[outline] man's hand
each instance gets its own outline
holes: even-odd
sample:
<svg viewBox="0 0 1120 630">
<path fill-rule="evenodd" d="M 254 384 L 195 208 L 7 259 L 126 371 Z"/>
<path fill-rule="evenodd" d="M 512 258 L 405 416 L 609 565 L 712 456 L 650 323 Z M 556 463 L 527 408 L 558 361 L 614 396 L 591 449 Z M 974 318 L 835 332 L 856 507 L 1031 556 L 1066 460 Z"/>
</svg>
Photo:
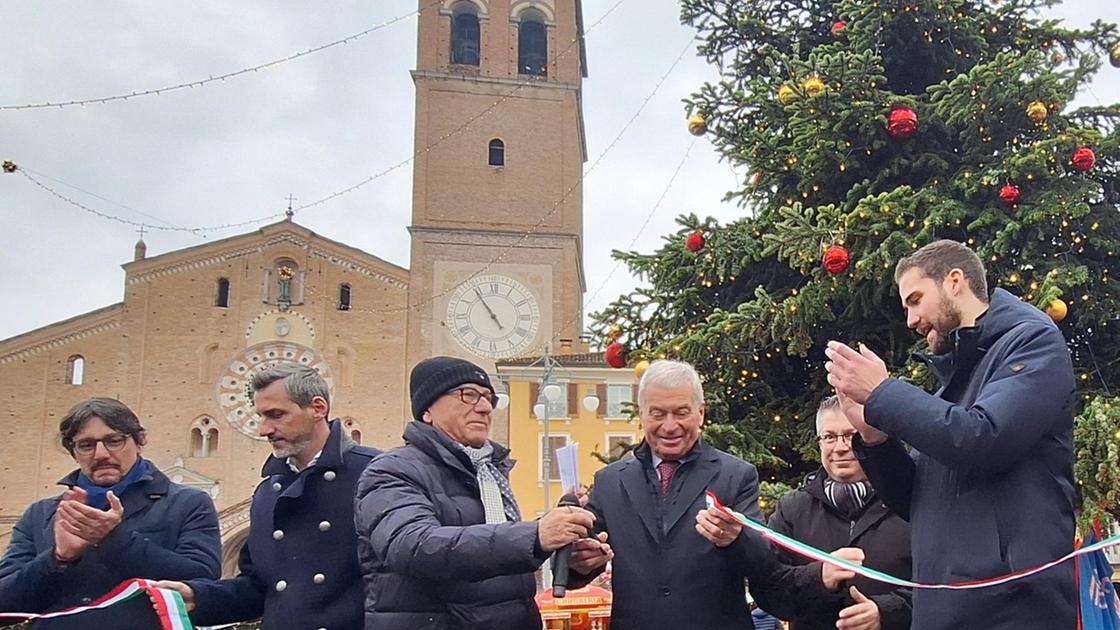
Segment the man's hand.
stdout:
<svg viewBox="0 0 1120 630">
<path fill-rule="evenodd" d="M 79 489 L 75 489 L 76 499 L 61 501 L 56 512 L 56 523 L 60 524 L 68 533 L 79 536 L 87 541 L 92 545 L 98 544 L 116 528 L 123 521 L 124 511 L 123 506 L 118 498 L 111 491 L 107 494 L 110 510 L 104 511 L 84 504 L 85 492 Z"/>
<path fill-rule="evenodd" d="M 890 376 L 884 362 L 861 342 L 859 352 L 838 341 L 829 341 L 825 353 L 829 360 L 825 363 L 825 368 L 828 373 L 828 382 L 838 393 L 849 397 L 859 404 L 863 405 L 874 389 Z"/>
<path fill-rule="evenodd" d="M 181 582 L 164 580 L 153 582 L 155 587 L 164 589 L 168 589 L 179 593 L 183 600 L 188 613 L 193 611 L 196 605 L 194 594 L 193 590 L 186 584 Z M 153 600 L 153 607 L 155 607 L 155 603 Z"/>
<path fill-rule="evenodd" d="M 864 406 L 857 403 L 844 394 L 837 393 L 841 409 L 851 426 L 859 433 L 864 444 L 872 446 L 885 442 L 889 436 L 884 432 L 868 424 L 864 416 Z"/>
<path fill-rule="evenodd" d="M 722 548 L 731 545 L 739 536 L 743 528 L 742 523 L 724 512 L 714 507 L 698 511 L 696 518 L 696 529 L 698 533 L 718 547 Z"/>
<path fill-rule="evenodd" d="M 570 570 L 581 575 L 588 575 L 604 565 L 613 558 L 613 551 L 607 541 L 609 535 L 605 532 L 600 532 L 596 538 L 583 538 L 574 542 L 569 562 Z"/>
<path fill-rule="evenodd" d="M 587 537 L 594 523 L 594 514 L 580 507 L 563 506 L 552 509 L 543 516 L 538 523 L 538 539 L 541 549 L 546 552 L 554 551 L 581 538 Z"/>
<path fill-rule="evenodd" d="M 823 564 L 822 569 L 822 581 L 826 589 L 830 591 L 837 591 L 842 585 L 842 583 L 855 577 L 855 573 L 848 569 L 838 567 L 828 564 Z M 851 547 L 837 549 L 830 554 L 837 558 L 843 559 L 858 565 L 862 565 L 865 555 L 862 549 Z"/>
<path fill-rule="evenodd" d="M 854 585 L 849 588 L 849 593 L 856 603 L 840 611 L 837 626 L 838 630 L 880 630 L 880 617 L 878 607 L 876 603 L 862 594 Z"/>
</svg>

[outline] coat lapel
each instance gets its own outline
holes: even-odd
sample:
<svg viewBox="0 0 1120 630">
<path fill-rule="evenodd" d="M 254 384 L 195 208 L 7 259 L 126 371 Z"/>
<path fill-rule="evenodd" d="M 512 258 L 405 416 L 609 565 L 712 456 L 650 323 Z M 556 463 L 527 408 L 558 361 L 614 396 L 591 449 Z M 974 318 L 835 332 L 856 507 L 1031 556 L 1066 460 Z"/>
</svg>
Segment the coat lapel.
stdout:
<svg viewBox="0 0 1120 630">
<path fill-rule="evenodd" d="M 619 479 L 622 493 L 639 517 L 653 541 L 661 539 L 657 526 L 656 508 L 653 490 L 646 477 L 642 462 L 636 458 L 629 458 L 619 475 Z"/>
<path fill-rule="evenodd" d="M 698 456 L 693 462 L 682 464 L 682 469 L 677 470 L 677 475 L 682 475 L 681 485 L 676 493 L 670 492 L 671 500 L 665 508 L 665 532 L 671 531 L 684 514 L 690 511 L 697 498 L 703 495 L 712 481 L 719 474 L 718 455 L 715 449 L 701 441 L 698 446 L 699 451 Z"/>
</svg>

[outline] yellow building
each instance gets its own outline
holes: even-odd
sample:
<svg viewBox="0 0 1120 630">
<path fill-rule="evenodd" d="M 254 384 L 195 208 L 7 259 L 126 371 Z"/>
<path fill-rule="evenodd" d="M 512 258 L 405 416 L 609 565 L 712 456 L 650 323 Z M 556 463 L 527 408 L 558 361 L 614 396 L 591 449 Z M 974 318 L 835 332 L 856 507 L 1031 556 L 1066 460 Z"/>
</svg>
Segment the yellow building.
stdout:
<svg viewBox="0 0 1120 630">
<path fill-rule="evenodd" d="M 511 474 L 511 484 L 525 519 L 531 519 L 555 505 L 563 493 L 554 451 L 559 448 L 578 442 L 579 482 L 585 486 L 592 484 L 594 473 L 605 465 L 593 452 L 609 458 L 617 457 L 640 440 L 641 433 L 638 421 L 630 416 L 630 406 L 636 399 L 637 381 L 633 369 L 613 369 L 604 362 L 603 353 L 582 352 L 556 355 L 547 359 L 553 364 L 549 381 L 559 387 L 559 395 L 547 405 L 548 422 L 544 421 L 544 407 L 533 408 L 543 403 L 541 385 L 546 373 L 545 358 L 522 358 L 499 361 L 496 368 L 499 379 L 508 387 L 509 446 L 517 463 Z"/>
</svg>

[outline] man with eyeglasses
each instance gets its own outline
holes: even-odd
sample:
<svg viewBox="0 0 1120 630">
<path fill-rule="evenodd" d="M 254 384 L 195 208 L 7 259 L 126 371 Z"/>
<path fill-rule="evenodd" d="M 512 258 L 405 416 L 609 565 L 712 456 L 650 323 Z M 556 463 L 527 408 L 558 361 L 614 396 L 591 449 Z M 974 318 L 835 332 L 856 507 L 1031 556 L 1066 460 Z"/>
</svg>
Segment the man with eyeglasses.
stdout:
<svg viewBox="0 0 1120 630">
<path fill-rule="evenodd" d="M 535 600 L 534 572 L 554 550 L 579 541 L 577 548 L 596 555 L 599 566 L 605 565 L 611 553 L 605 536 L 586 538 L 594 520 L 592 514 L 578 507 L 553 508 L 537 521 L 523 522 L 507 477 L 514 463 L 508 449 L 488 439 L 496 396 L 486 371 L 469 361 L 451 357 L 433 357 L 416 364 L 410 378 L 412 420 L 404 430 L 405 445 L 386 453 L 368 466 L 359 483 L 357 495 L 358 548 L 366 590 L 365 630 L 428 628 L 452 629 L 528 630 L 542 626 Z"/>
<path fill-rule="evenodd" d="M 251 380 L 253 405 L 259 417 L 258 434 L 269 441 L 273 451 L 261 469 L 264 479 L 253 494 L 248 537 L 239 557 L 239 575 L 218 581 L 163 582 L 158 585 L 179 591 L 191 612 L 191 618 L 198 625 L 215 625 L 260 619 L 264 630 L 349 630 L 361 627 L 363 594 L 357 556 L 354 523 L 354 488 L 363 469 L 380 451 L 354 443 L 338 419 L 330 420 L 329 386 L 314 368 L 293 363 L 282 363 L 257 372 Z"/>
<path fill-rule="evenodd" d="M 59 423 L 59 442 L 80 467 L 58 482 L 68 488 L 62 495 L 37 501 L 28 508 L 14 528 L 9 545 L 0 563 L 0 611 L 39 613 L 84 605 L 106 594 L 122 582 L 131 578 L 168 579 L 216 578 L 220 573 L 220 545 L 218 520 L 211 498 L 204 492 L 172 483 L 154 464 L 141 456 L 146 441 L 144 428 L 132 410 L 116 399 L 94 398 L 76 404 Z M 146 602 L 134 601 L 105 610 L 35 622 L 35 629 L 84 629 L 99 627 L 124 630 L 157 628 L 159 622 Z"/>
<path fill-rule="evenodd" d="M 771 528 L 802 542 L 827 551 L 844 548 L 843 556 L 892 575 L 908 579 L 911 573 L 910 526 L 893 512 L 876 496 L 852 448 L 852 439 L 857 434 L 845 416 L 836 397 L 832 395 L 821 403 L 815 416 L 822 467 L 807 476 L 802 487 L 780 499 L 769 521 Z M 791 630 L 908 630 L 911 622 L 910 591 L 857 576 L 849 582 L 847 589 L 802 603 L 804 610 L 791 620 Z M 783 559 L 792 564 L 806 564 L 805 558 L 783 551 Z"/>
</svg>

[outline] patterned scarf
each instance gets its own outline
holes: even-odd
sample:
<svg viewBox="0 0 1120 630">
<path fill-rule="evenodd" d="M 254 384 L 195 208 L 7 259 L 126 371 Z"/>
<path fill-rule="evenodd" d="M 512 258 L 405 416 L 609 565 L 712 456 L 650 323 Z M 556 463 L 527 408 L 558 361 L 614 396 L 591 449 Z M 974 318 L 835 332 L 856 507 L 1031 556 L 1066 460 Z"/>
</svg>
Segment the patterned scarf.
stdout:
<svg viewBox="0 0 1120 630">
<path fill-rule="evenodd" d="M 848 519 L 854 521 L 860 515 L 868 501 L 871 493 L 871 488 L 869 483 L 865 481 L 860 481 L 848 483 L 836 481 L 827 477 L 824 482 L 824 494 L 829 503 Z"/>
<path fill-rule="evenodd" d="M 151 465 L 146 459 L 138 458 L 136 462 L 125 476 L 118 482 L 110 487 L 98 486 L 83 473 L 79 473 L 75 484 L 87 492 L 87 505 L 103 510 L 109 510 L 107 494 L 110 490 L 119 498 L 130 486 L 140 481 L 142 477 L 150 471 Z"/>
<path fill-rule="evenodd" d="M 492 461 L 493 445 L 488 440 L 481 448 L 475 448 L 456 443 L 457 446 L 467 454 L 475 468 L 487 524 L 493 524 L 509 522 L 517 522 L 521 520 L 520 512 L 508 480 Z"/>
</svg>

